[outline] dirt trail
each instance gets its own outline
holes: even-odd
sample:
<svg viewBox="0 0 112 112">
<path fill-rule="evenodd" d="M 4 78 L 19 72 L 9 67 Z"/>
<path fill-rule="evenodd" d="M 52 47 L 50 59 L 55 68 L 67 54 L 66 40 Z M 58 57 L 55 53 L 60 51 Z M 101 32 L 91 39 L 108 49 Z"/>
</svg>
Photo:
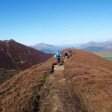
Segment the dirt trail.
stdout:
<svg viewBox="0 0 112 112">
<path fill-rule="evenodd" d="M 63 74 L 64 68 L 64 64 L 63 66 L 57 67 L 54 68 L 54 72 L 55 70 L 54 74 L 53 74 L 57 83 L 57 87 L 59 88 L 57 88 L 59 91 L 58 96 L 63 105 L 64 108 L 66 112 L 70 112 L 68 111 L 73 112 L 75 112 L 74 103 L 71 93 L 70 88 L 68 84 L 69 83 L 64 76 L 64 72 Z"/>
<path fill-rule="evenodd" d="M 49 76 L 46 80 L 46 84 L 44 86 L 43 92 L 44 91 L 46 90 L 46 94 L 45 92 L 44 97 L 42 101 L 41 102 L 41 107 L 40 112 L 82 112 L 79 107 L 77 98 L 75 98 L 75 96 L 69 81 L 67 81 L 66 77 L 64 75 L 64 65 L 60 66 L 59 65 L 55 65 L 54 68 L 54 73 Z"/>
</svg>

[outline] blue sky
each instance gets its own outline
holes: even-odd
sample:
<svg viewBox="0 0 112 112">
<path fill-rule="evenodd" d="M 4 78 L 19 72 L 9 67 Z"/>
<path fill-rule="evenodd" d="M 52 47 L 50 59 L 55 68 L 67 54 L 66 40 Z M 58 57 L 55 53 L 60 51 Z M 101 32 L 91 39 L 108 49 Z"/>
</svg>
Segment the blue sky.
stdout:
<svg viewBox="0 0 112 112">
<path fill-rule="evenodd" d="M 38 43 L 45 43 L 57 45 L 64 44 L 69 44 L 82 43 L 87 42 L 92 40 L 95 41 L 105 41 L 111 39 L 112 39 L 112 0 L 0 0 L 0 40 L 9 39 L 13 39 L 24 44 L 28 45 L 32 45 Z"/>
</svg>

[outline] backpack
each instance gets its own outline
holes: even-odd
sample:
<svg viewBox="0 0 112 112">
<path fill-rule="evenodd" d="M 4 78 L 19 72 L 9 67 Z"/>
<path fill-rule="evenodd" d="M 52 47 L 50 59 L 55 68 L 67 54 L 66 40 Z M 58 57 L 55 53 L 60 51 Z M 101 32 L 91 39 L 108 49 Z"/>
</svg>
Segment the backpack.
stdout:
<svg viewBox="0 0 112 112">
<path fill-rule="evenodd" d="M 61 56 L 60 52 L 56 52 L 55 57 L 60 58 Z"/>
</svg>

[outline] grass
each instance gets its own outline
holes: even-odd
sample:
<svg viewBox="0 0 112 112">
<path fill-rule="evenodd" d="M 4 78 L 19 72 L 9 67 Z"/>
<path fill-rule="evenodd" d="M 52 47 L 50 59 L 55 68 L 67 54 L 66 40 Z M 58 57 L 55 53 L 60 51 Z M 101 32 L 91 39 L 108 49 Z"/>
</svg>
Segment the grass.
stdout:
<svg viewBox="0 0 112 112">
<path fill-rule="evenodd" d="M 112 51 L 109 51 L 105 52 L 93 52 L 93 53 L 106 59 L 112 61 Z"/>
<path fill-rule="evenodd" d="M 41 64 L 39 64 L 32 67 L 31 68 L 21 72 L 20 73 L 16 75 L 12 78 L 4 83 L 0 86 L 1 95 L 2 107 L 0 107 L 0 111 L 3 112 L 34 112 L 38 111 L 39 105 L 39 92 L 41 88 L 41 87 L 43 84 L 44 79 L 45 81 L 45 77 L 47 73 L 48 72 L 51 65 L 51 60 L 50 62 L 49 60 L 50 64 L 46 62 L 47 63 Z"/>
<path fill-rule="evenodd" d="M 110 60 L 112 61 L 112 57 L 104 57 L 105 59 Z"/>
<path fill-rule="evenodd" d="M 0 84 L 2 84 L 13 77 L 18 73 L 19 73 L 19 71 L 13 70 L 1 69 L 0 70 Z"/>
<path fill-rule="evenodd" d="M 52 62 L 54 62 L 53 58 L 44 63 L 37 65 L 34 66 L 29 69 L 26 70 L 17 75 L 10 80 L 1 85 L 0 89 L 1 93 L 2 107 L 0 107 L 0 111 L 3 112 L 38 112 L 36 111 L 45 112 L 56 112 L 55 109 L 59 108 L 59 109 L 63 110 L 59 112 L 74 112 L 76 111 L 71 110 L 75 108 L 74 104 L 78 104 L 79 109 L 83 112 L 112 112 L 112 62 L 104 59 L 94 54 L 78 50 L 73 50 L 72 55 L 69 59 L 64 62 L 64 72 L 62 73 L 55 72 L 52 74 L 48 75 L 51 68 Z M 67 80 L 62 80 L 63 78 Z M 70 111 L 65 111 L 68 110 Z"/>
<path fill-rule="evenodd" d="M 112 88 L 111 90 L 112 86 L 112 62 L 110 61 L 104 60 L 98 56 L 88 53 L 81 52 L 75 51 L 76 55 L 68 61 L 65 64 L 65 72 L 66 76 L 70 82 L 74 90 L 74 93 L 79 97 L 81 105 L 83 105 L 82 109 L 87 112 L 112 112 Z"/>
</svg>

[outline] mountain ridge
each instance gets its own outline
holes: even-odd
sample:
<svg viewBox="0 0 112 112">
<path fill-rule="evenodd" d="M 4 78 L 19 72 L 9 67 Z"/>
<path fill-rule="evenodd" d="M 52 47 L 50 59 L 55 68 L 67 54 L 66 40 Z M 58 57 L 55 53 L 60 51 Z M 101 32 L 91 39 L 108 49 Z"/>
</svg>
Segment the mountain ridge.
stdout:
<svg viewBox="0 0 112 112">
<path fill-rule="evenodd" d="M 61 71 L 55 71 L 51 74 L 50 70 L 51 66 L 54 62 L 54 61 L 53 57 L 48 60 L 45 62 L 34 66 L 22 72 L 18 75 L 14 77 L 6 82 L 0 87 L 2 103 L 1 112 L 13 111 L 20 112 L 38 112 L 45 111 L 52 112 L 56 111 L 65 112 L 72 112 L 80 110 L 82 112 L 99 112 L 103 111 L 107 112 L 111 112 L 112 110 L 111 108 L 112 104 L 111 94 L 112 90 L 112 78 L 111 80 L 112 74 L 112 62 L 105 60 L 102 58 L 94 54 L 79 50 L 75 49 L 77 50 L 71 50 L 71 55 L 70 59 L 64 60 L 64 70 L 60 72 Z M 78 108 L 75 107 L 78 106 Z"/>
<path fill-rule="evenodd" d="M 0 68 L 15 69 L 26 69 L 30 67 L 35 64 L 39 64 L 38 63 L 46 61 L 47 59 L 51 57 L 51 55 L 50 54 L 46 54 L 40 51 L 38 51 L 34 49 L 22 44 L 17 42 L 12 39 L 10 40 L 8 40 L 0 41 L 0 59 L 1 57 L 0 62 Z"/>
<path fill-rule="evenodd" d="M 80 48 L 88 51 L 112 51 L 112 39 L 108 41 L 104 41 L 104 42 L 94 42 L 94 41 L 91 41 L 85 44 L 80 45 Z M 96 48 L 98 48 L 96 49 Z M 97 50 L 97 49 L 99 49 Z M 100 49 L 101 48 L 101 49 Z"/>
</svg>

